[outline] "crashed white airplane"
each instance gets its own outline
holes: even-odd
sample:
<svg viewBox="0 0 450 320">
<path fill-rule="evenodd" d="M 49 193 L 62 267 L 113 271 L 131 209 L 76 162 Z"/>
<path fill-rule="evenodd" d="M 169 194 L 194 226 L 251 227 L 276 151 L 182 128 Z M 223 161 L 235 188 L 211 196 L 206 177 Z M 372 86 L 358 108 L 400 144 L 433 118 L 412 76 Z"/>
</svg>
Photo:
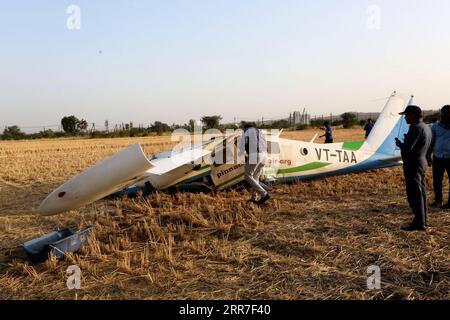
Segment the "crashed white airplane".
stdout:
<svg viewBox="0 0 450 320">
<path fill-rule="evenodd" d="M 226 159 L 225 161 L 216 161 L 224 155 L 234 154 L 237 147 L 241 134 L 236 133 L 231 135 L 216 137 L 186 149 L 163 153 L 149 158 L 144 154 L 140 144 L 133 145 L 74 177 L 51 193 L 42 203 L 39 208 L 39 213 L 46 216 L 70 211 L 124 190 L 133 189 L 150 188 L 158 190 L 165 190 L 173 187 L 186 190 L 190 187 L 201 186 L 217 191 L 232 187 L 244 180 L 244 164 Z M 289 182 L 364 171 L 401 165 L 400 151 L 395 144 L 395 138 L 402 139 L 409 128 L 403 117 L 399 115 L 412 100 L 408 103 L 394 92 L 389 99 L 367 140 L 362 141 L 327 144 L 320 144 L 279 138 L 279 135 L 267 134 L 268 159 L 262 178 L 265 182 Z"/>
</svg>

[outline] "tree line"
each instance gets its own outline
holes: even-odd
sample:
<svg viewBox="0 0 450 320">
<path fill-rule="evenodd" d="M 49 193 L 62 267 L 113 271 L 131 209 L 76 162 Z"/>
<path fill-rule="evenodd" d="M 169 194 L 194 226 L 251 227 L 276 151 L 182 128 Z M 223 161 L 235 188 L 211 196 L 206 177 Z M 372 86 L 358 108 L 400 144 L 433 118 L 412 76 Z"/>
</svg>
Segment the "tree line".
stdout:
<svg viewBox="0 0 450 320">
<path fill-rule="evenodd" d="M 55 131 L 51 129 L 46 129 L 36 133 L 25 133 L 16 125 L 5 127 L 2 134 L 0 134 L 0 139 L 5 140 L 37 139 L 50 138 L 73 137 L 98 138 L 131 137 L 142 137 L 156 135 L 162 135 L 173 131 L 177 129 L 183 129 L 193 133 L 196 129 L 197 124 L 195 120 L 191 120 L 187 123 L 182 125 L 173 124 L 169 125 L 160 121 L 156 121 L 152 124 L 146 127 L 141 126 L 135 127 L 132 122 L 117 126 L 113 129 L 109 128 L 109 123 L 105 120 L 105 130 L 88 129 L 89 125 L 85 119 L 78 119 L 75 115 L 66 116 L 61 119 L 61 125 L 62 131 Z M 254 124 L 263 129 L 280 129 L 303 130 L 309 128 L 323 127 L 324 120 L 317 120 L 311 120 L 310 125 L 293 125 L 287 120 L 279 120 L 268 123 L 259 122 Z M 217 129 L 222 131 L 228 129 L 236 129 L 236 124 L 221 124 L 222 118 L 219 114 L 211 116 L 205 116 L 201 118 L 202 125 L 201 130 Z M 356 113 L 347 112 L 341 115 L 339 121 L 331 121 L 331 125 L 347 128 L 364 125 L 365 121 L 358 120 Z M 428 115 L 425 119 L 426 122 L 435 122 L 439 117 L 439 113 Z"/>
<path fill-rule="evenodd" d="M 90 129 L 88 122 L 84 119 L 78 119 L 75 115 L 66 116 L 61 119 L 61 125 L 62 131 L 55 131 L 51 129 L 47 129 L 34 133 L 26 133 L 22 131 L 20 127 L 16 125 L 10 126 L 6 126 L 0 136 L 0 140 L 11 140 L 34 139 L 52 138 L 73 137 L 98 138 L 131 137 L 140 137 L 156 135 L 162 135 L 178 129 L 183 129 L 193 133 L 198 123 L 194 120 L 190 120 L 187 124 L 180 125 L 174 124 L 170 125 L 161 121 L 157 121 L 146 127 L 141 126 L 135 127 L 132 122 L 109 128 L 109 122 L 105 121 L 105 130 L 96 130 L 94 126 Z M 213 116 L 205 116 L 201 119 L 202 125 L 201 129 L 205 130 L 214 128 L 219 129 L 227 129 L 231 128 L 236 129 L 231 125 L 221 125 L 222 116 L 215 115 Z"/>
</svg>

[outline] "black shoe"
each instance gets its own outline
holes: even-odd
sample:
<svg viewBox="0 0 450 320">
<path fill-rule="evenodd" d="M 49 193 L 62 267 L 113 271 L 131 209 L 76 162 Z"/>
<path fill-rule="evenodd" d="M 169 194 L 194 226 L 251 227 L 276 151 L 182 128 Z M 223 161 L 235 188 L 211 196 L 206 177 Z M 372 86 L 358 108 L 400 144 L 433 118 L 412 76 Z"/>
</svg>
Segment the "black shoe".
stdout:
<svg viewBox="0 0 450 320">
<path fill-rule="evenodd" d="M 442 204 L 442 202 L 434 201 L 436 202 L 433 202 L 430 206 L 430 207 L 435 208 L 441 208 Z"/>
<path fill-rule="evenodd" d="M 408 226 L 402 229 L 405 231 L 411 232 L 418 231 L 426 231 L 426 227 L 422 225 L 418 225 L 413 223 Z"/>
<path fill-rule="evenodd" d="M 255 204 L 258 202 L 256 200 L 252 199 L 251 199 L 247 201 L 247 204 L 251 204 L 251 203 Z"/>
<path fill-rule="evenodd" d="M 446 210 L 450 210 L 450 202 L 441 207 L 441 209 Z"/>
<path fill-rule="evenodd" d="M 263 197 L 258 201 L 257 202 L 258 205 L 261 205 L 268 201 L 270 199 L 270 195 L 268 193 L 267 195 Z"/>
</svg>

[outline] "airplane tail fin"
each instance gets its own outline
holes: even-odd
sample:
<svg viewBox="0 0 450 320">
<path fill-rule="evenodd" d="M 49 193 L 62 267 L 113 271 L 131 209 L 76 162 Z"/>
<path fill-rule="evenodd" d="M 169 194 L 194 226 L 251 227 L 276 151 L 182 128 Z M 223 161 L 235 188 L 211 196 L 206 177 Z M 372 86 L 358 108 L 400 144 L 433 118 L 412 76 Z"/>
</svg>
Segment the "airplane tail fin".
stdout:
<svg viewBox="0 0 450 320">
<path fill-rule="evenodd" d="M 400 112 L 404 111 L 405 107 L 413 103 L 413 98 L 412 96 L 408 103 L 394 92 L 389 99 L 386 105 L 380 115 L 375 125 L 366 141 L 365 146 L 368 150 L 376 153 L 394 157 L 400 155 L 400 151 L 395 142 L 395 138 L 403 139 L 409 128 L 407 124 L 404 116 L 399 115 Z"/>
</svg>

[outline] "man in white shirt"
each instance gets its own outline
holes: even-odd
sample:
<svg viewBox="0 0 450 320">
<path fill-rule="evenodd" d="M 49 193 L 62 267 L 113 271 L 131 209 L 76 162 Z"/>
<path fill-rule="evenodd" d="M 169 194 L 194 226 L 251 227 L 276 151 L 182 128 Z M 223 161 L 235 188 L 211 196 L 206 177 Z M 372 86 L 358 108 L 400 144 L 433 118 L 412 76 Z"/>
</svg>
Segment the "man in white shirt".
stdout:
<svg viewBox="0 0 450 320">
<path fill-rule="evenodd" d="M 250 184 L 253 189 L 252 198 L 248 201 L 259 204 L 263 204 L 271 198 L 267 191 L 267 186 L 266 186 L 260 182 L 260 178 L 267 159 L 267 145 L 266 138 L 263 132 L 257 128 L 252 124 L 249 123 L 244 125 L 244 133 L 245 149 L 247 157 L 245 163 L 245 179 Z M 261 198 L 257 201 L 257 195 Z"/>
</svg>

